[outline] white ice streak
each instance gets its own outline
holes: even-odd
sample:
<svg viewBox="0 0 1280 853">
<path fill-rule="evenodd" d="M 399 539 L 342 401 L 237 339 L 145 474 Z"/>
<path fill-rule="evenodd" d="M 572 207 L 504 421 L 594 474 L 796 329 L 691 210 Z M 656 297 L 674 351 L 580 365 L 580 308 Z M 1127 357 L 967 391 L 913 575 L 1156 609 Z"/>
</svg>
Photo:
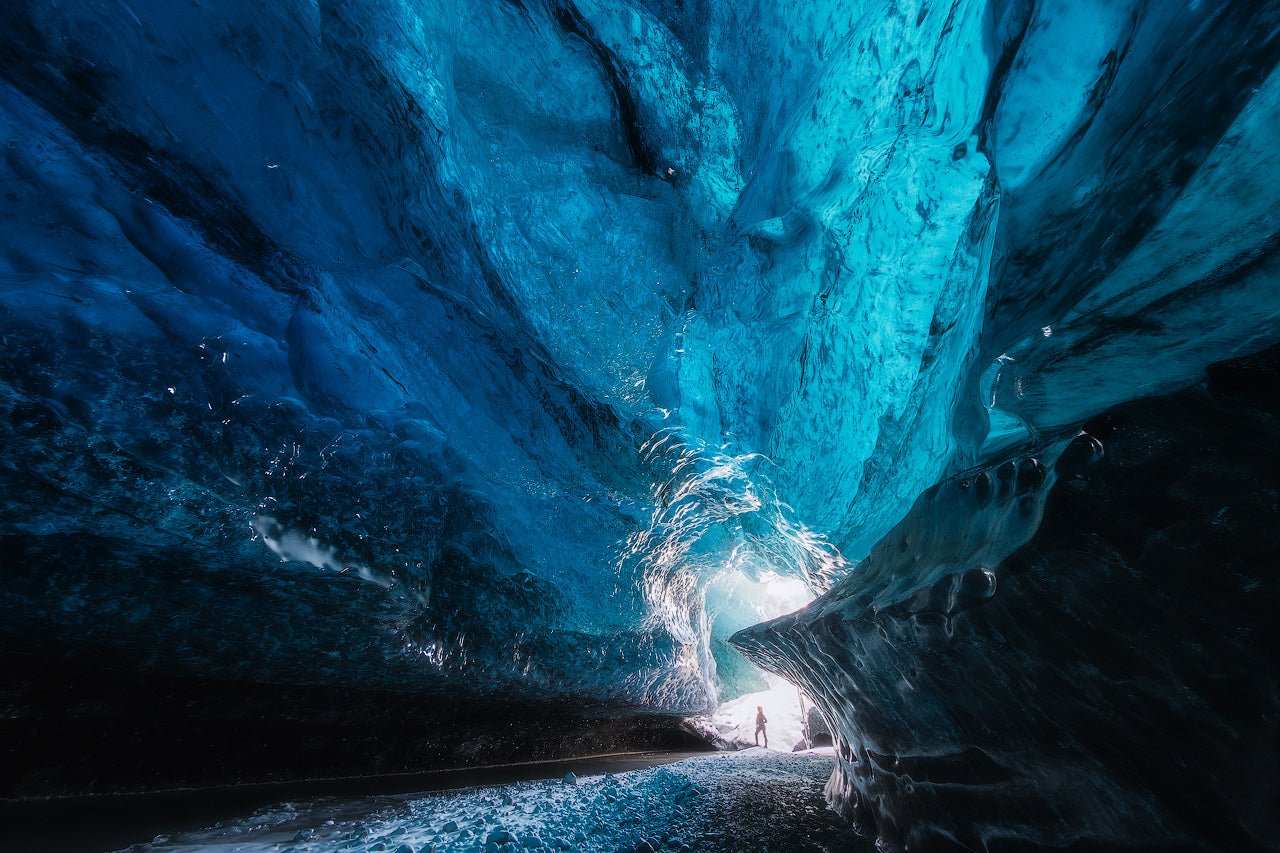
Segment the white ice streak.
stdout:
<svg viewBox="0 0 1280 853">
<path fill-rule="evenodd" d="M 283 561 L 305 562 L 317 568 L 340 572 L 353 572 L 366 581 L 388 589 L 394 585 L 394 581 L 376 573 L 368 567 L 361 564 L 345 562 L 339 559 L 334 547 L 322 542 L 317 538 L 293 529 L 285 528 L 275 517 L 267 515 L 257 515 L 251 525 L 267 547 Z"/>
</svg>

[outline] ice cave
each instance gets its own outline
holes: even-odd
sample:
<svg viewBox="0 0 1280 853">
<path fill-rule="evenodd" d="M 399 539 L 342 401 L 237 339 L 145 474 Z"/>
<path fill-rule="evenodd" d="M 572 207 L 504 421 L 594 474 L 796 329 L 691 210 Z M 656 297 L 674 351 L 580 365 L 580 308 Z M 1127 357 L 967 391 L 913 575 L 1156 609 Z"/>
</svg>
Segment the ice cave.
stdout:
<svg viewBox="0 0 1280 853">
<path fill-rule="evenodd" d="M 1280 851 L 1280 0 L 4 0 L 0 29 L 0 849 L 19 851 L 253 851 L 435 853 L 734 851 Z"/>
</svg>

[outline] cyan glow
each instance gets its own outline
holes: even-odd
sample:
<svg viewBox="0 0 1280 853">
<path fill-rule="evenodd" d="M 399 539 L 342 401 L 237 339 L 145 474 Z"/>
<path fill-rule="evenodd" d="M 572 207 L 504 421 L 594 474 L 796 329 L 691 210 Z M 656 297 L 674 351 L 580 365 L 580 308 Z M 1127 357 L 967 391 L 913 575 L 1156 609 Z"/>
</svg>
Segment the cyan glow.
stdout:
<svg viewBox="0 0 1280 853">
<path fill-rule="evenodd" d="M 724 638 L 779 606 L 823 590 L 854 567 L 931 483 L 1016 445 L 1048 441 L 1116 402 L 1189 384 L 1208 362 L 1266 347 L 1280 337 L 1275 282 L 1277 88 L 1260 22 L 1236 4 L 827 0 L 805 3 L 636 0 L 368 0 L 348 3 L 19 0 L 6 9 L 0 82 L 0 336 L 3 541 L 15 564 L 54 567 L 15 574 L 4 598 L 5 630 L 132 666 L 274 680 L 575 697 L 692 712 L 758 684 Z"/>
</svg>

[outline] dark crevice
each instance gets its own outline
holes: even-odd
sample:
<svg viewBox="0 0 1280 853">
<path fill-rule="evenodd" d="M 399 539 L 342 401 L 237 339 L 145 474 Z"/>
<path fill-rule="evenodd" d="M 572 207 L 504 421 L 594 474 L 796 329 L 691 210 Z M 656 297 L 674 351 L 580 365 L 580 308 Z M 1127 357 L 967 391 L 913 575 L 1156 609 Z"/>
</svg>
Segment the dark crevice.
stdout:
<svg viewBox="0 0 1280 853">
<path fill-rule="evenodd" d="M 639 120 L 637 106 L 627 81 L 628 72 L 615 53 L 601 42 L 591 25 L 572 2 L 562 2 L 555 8 L 554 16 L 563 31 L 581 39 L 596 57 L 609 83 L 619 115 L 620 126 L 634 167 L 646 175 L 659 175 L 659 169 L 656 156 L 647 141 Z"/>
</svg>

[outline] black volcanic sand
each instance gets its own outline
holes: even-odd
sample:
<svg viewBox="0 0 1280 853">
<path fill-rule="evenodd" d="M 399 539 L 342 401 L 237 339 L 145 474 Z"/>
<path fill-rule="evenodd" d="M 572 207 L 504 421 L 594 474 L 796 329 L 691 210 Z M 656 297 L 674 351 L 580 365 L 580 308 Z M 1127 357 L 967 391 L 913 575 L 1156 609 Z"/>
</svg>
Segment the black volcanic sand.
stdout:
<svg viewBox="0 0 1280 853">
<path fill-rule="evenodd" d="M 673 763 L 614 775 L 582 775 L 575 785 L 548 779 L 417 795 L 319 799 L 304 803 L 282 803 L 196 832 L 174 834 L 131 849 L 138 851 L 173 851 L 216 847 L 241 851 L 387 851 L 391 853 L 538 849 L 592 851 L 873 851 L 873 840 L 857 837 L 846 822 L 828 808 L 821 792 L 834 764 L 830 750 L 794 754 L 752 749 L 743 752 L 699 755 Z"/>
</svg>

